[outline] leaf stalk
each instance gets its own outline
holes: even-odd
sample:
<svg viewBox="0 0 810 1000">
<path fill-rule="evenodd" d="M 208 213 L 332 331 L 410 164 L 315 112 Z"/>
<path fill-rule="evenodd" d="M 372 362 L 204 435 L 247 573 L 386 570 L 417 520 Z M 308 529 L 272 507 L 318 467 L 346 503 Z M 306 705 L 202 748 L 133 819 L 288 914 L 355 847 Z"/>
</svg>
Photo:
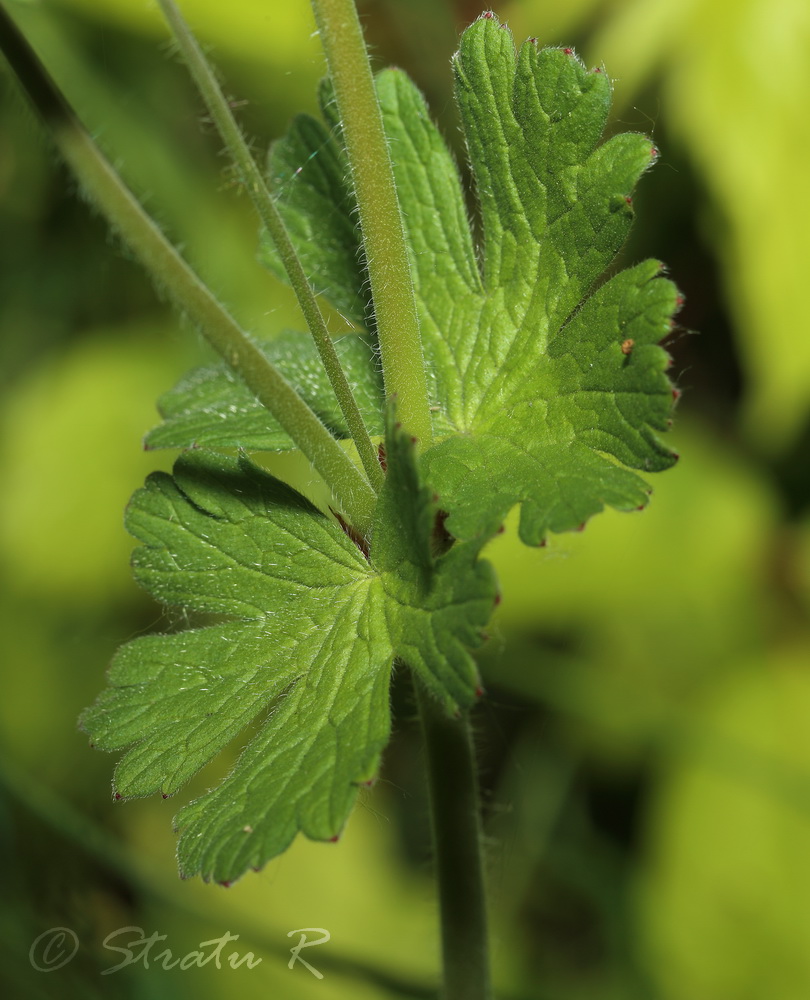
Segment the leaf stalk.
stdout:
<svg viewBox="0 0 810 1000">
<path fill-rule="evenodd" d="M 420 328 L 403 224 L 383 122 L 361 26 L 353 0 L 311 0 L 334 89 L 356 198 L 376 321 L 386 395 L 396 398 L 398 416 L 406 430 L 417 438 L 419 449 L 426 450 L 432 444 L 432 427 Z"/>
<path fill-rule="evenodd" d="M 376 493 L 382 488 L 384 477 L 377 456 L 377 450 L 371 441 L 350 385 L 343 370 L 314 293 L 276 205 L 219 85 L 213 70 L 174 0 L 157 0 L 200 93 L 262 222 L 273 240 L 310 331 L 358 452 L 362 465 Z"/>
</svg>

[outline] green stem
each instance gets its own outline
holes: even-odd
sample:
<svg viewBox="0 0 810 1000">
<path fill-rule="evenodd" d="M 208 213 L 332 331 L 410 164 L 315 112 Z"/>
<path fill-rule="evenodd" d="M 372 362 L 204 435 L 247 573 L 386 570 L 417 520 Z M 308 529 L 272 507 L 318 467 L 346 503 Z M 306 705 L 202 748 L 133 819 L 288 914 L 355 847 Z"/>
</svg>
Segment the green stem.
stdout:
<svg viewBox="0 0 810 1000">
<path fill-rule="evenodd" d="M 374 307 L 386 395 L 396 397 L 398 418 L 406 429 L 417 438 L 422 449 L 427 449 L 433 441 L 426 375 L 415 299 L 403 226 L 383 124 L 361 28 L 353 0 L 311 0 L 335 93 L 355 192 Z"/>
<path fill-rule="evenodd" d="M 477 777 L 468 713 L 451 720 L 414 677 L 426 748 L 435 862 L 437 873 L 440 909 L 443 964 L 443 1000 L 491 1000 L 485 884 L 482 855 Z"/>
<path fill-rule="evenodd" d="M 182 311 L 186 312 L 213 347 L 283 427 L 329 485 L 356 530 L 367 532 L 377 495 L 343 449 L 300 396 L 231 317 L 157 227 L 92 140 L 63 95 L 5 10 L 0 6 L 0 47 L 33 103 L 49 127 L 59 151 L 73 171 L 87 195 L 138 258 L 156 285 L 164 289 Z"/>
<path fill-rule="evenodd" d="M 202 97 L 239 172 L 244 186 L 275 245 L 315 343 L 369 480 L 377 493 L 382 488 L 384 477 L 375 447 L 372 443 L 313 292 L 288 233 L 286 227 L 218 83 L 209 63 L 173 0 L 158 0 Z"/>
</svg>

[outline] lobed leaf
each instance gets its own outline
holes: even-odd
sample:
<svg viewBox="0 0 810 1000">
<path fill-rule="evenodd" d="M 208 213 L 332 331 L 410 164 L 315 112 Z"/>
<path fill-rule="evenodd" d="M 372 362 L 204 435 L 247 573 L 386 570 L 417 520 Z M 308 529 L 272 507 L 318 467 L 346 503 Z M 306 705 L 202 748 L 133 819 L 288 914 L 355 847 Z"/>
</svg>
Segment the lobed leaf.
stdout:
<svg viewBox="0 0 810 1000">
<path fill-rule="evenodd" d="M 132 557 L 136 579 L 161 602 L 230 618 L 228 624 L 136 639 L 120 649 L 111 667 L 108 688 L 81 719 L 98 748 L 125 751 L 114 779 L 118 798 L 174 792 L 252 722 L 260 722 L 258 731 L 223 782 L 178 813 L 180 873 L 228 882 L 284 850 L 298 831 L 314 839 L 329 840 L 339 835 L 354 801 L 358 784 L 373 778 L 389 733 L 388 687 L 393 659 L 403 657 L 450 711 L 473 703 L 478 685 L 477 669 L 468 649 L 479 645 L 497 593 L 492 569 L 478 558 L 479 544 L 459 545 L 437 559 L 430 550 L 436 512 L 432 496 L 420 479 L 409 438 L 389 422 L 386 439 L 388 467 L 367 558 L 335 523 L 292 489 L 241 457 L 233 460 L 202 449 L 185 453 L 171 475 L 155 473 L 134 496 L 127 511 L 127 529 L 144 544 Z"/>
<path fill-rule="evenodd" d="M 99 748 L 125 751 L 114 776 L 118 797 L 173 793 L 250 726 L 255 732 L 226 779 L 178 813 L 180 873 L 228 882 L 284 850 L 298 832 L 315 839 L 335 839 L 346 821 L 359 785 L 374 776 L 389 734 L 388 684 L 395 660 L 405 661 L 449 712 L 471 705 L 480 689 L 471 650 L 479 645 L 497 595 L 494 575 L 479 551 L 514 505 L 521 505 L 520 536 L 539 545 L 549 531 L 572 530 L 607 505 L 623 510 L 644 506 L 650 489 L 637 472 L 665 470 L 677 458 L 657 437 L 668 428 L 674 395 L 661 342 L 681 299 L 657 261 L 646 261 L 603 279 L 632 225 L 632 188 L 658 154 L 646 137 L 625 133 L 600 144 L 610 107 L 610 82 L 602 70 L 588 71 L 568 49 L 540 49 L 531 39 L 516 53 L 510 33 L 488 12 L 465 32 L 454 62 L 457 97 L 480 210 L 481 240 L 476 246 L 458 170 L 417 89 L 401 71 L 384 71 L 376 80 L 404 218 L 430 381 L 435 443 L 416 459 L 411 438 L 386 415 L 373 346 L 374 328 L 340 129 L 325 84 L 321 96 L 326 125 L 302 115 L 271 151 L 269 165 L 282 215 L 317 289 L 368 335 L 342 337 L 336 346 L 371 433 L 385 433 L 387 472 L 369 535 L 358 543 L 302 496 L 248 461 L 198 449 L 181 456 L 170 475 L 154 474 L 130 502 L 126 527 L 142 544 L 133 557 L 134 576 L 160 602 L 225 618 L 223 624 L 137 639 L 121 648 L 110 667 L 109 686 L 81 720 Z M 286 451 L 293 442 L 224 367 L 195 371 L 159 401 L 164 423 L 147 436 L 147 447 L 231 447 Z M 289 332 L 265 347 L 269 355 L 337 437 L 349 436 L 312 342 Z M 263 245 L 264 263 L 279 273 L 274 252 Z M 444 521 L 458 542 L 447 546 Z"/>
</svg>

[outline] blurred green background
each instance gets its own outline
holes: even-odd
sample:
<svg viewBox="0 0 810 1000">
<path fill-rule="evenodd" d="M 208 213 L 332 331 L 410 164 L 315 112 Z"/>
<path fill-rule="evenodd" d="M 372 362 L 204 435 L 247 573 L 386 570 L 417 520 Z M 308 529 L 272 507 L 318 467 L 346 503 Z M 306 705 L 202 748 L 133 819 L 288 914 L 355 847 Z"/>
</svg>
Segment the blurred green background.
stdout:
<svg viewBox="0 0 810 1000">
<path fill-rule="evenodd" d="M 602 514 L 581 534 L 557 537 L 543 550 L 520 549 L 513 526 L 490 547 L 505 594 L 482 665 L 489 697 L 476 718 L 487 820 L 496 973 L 502 997 L 536 1000 L 808 1000 L 810 985 L 810 337 L 804 306 L 810 257 L 810 5 L 802 0 L 513 0 L 496 9 L 518 38 L 574 46 L 589 63 L 604 63 L 615 82 L 614 127 L 649 132 L 664 155 L 635 198 L 639 222 L 623 257 L 629 263 L 650 255 L 665 259 L 688 301 L 669 345 L 683 394 L 673 437 L 683 458 L 676 469 L 655 479 L 653 503 L 643 514 Z M 394 687 L 395 734 L 379 784 L 362 798 L 340 845 L 297 842 L 288 854 L 229 889 L 178 881 L 173 863 L 172 801 L 110 802 L 111 757 L 90 751 L 74 720 L 103 686 L 104 667 L 119 642 L 167 622 L 129 578 L 122 506 L 147 473 L 173 457 L 141 452 L 141 434 L 156 422 L 155 397 L 207 354 L 187 326 L 171 315 L 132 262 L 82 201 L 3 67 L 0 73 L 0 536 L 2 697 L 0 983 L 12 997 L 376 998 L 427 995 L 438 960 L 418 738 L 408 685 Z M 264 336 L 299 324 L 290 295 L 252 262 L 257 230 L 154 9 L 146 0 L 4 0 L 96 135 L 140 196 L 243 323 Z M 299 109 L 313 110 L 322 63 L 307 0 L 185 0 L 183 8 L 214 56 L 260 153 Z M 459 30 L 481 11 L 468 0 L 368 0 L 360 6 L 376 60 L 406 68 L 420 83 L 449 139 L 458 143 L 448 60 Z M 163 934 L 176 956 L 229 932 L 263 961 L 253 970 L 129 968 L 103 976 L 122 956 L 103 947 L 106 934 L 128 925 Z M 39 934 L 55 926 L 71 928 L 82 942 L 74 962 L 50 974 L 33 970 L 28 949 Z M 291 929 L 328 928 L 332 941 L 307 955 L 325 978 L 287 965 Z M 289 458 L 272 467 L 314 489 L 304 465 Z"/>
</svg>

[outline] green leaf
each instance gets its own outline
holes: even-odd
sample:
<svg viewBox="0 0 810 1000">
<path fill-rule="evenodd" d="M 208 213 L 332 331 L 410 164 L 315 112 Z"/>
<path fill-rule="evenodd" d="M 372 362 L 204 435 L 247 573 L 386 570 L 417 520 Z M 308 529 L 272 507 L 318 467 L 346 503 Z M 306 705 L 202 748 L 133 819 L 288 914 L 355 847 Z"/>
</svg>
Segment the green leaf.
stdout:
<svg viewBox="0 0 810 1000">
<path fill-rule="evenodd" d="M 601 287 L 548 345 L 547 353 L 534 359 L 534 367 L 524 376 L 502 370 L 500 383 L 489 388 L 466 432 L 446 439 L 425 456 L 426 474 L 452 515 L 447 527 L 460 538 L 494 532 L 514 504 L 522 502 L 519 534 L 526 544 L 540 544 L 547 531 L 574 530 L 607 504 L 624 511 L 645 506 L 650 491 L 643 479 L 611 459 L 611 455 L 630 466 L 656 472 L 672 465 L 676 456 L 661 445 L 653 431 L 667 429 L 673 390 L 664 372 L 669 359 L 657 345 L 675 305 L 677 293 L 672 283 L 656 277 L 661 265 L 650 261 L 622 273 Z M 523 371 L 529 359 L 522 355 Z"/>
<path fill-rule="evenodd" d="M 158 408 L 165 421 L 145 436 L 146 448 L 238 447 L 250 450 L 285 451 L 295 447 L 289 436 L 228 367 L 222 364 L 195 370 L 187 375 L 158 401 Z M 262 346 L 264 351 L 337 438 L 349 438 L 348 430 L 313 341 L 308 335 L 288 331 Z M 373 350 L 358 335 L 347 335 L 335 342 L 337 353 L 353 389 L 361 413 L 371 434 L 383 434 L 382 381 L 375 364 Z"/>
<path fill-rule="evenodd" d="M 409 244 L 431 390 L 436 445 L 422 456 L 426 475 L 449 514 L 448 529 L 462 539 L 492 534 L 514 504 L 521 504 L 520 535 L 528 544 L 540 544 L 548 531 L 574 530 L 606 504 L 626 511 L 645 505 L 650 490 L 634 470 L 657 471 L 670 467 L 677 457 L 659 441 L 673 408 L 673 388 L 665 372 L 670 358 L 657 344 L 669 331 L 680 297 L 651 260 L 598 285 L 623 243 L 633 220 L 631 190 L 658 154 L 648 138 L 637 134 L 619 134 L 599 145 L 611 104 L 610 80 L 600 68 L 589 72 L 569 49 L 540 49 L 531 39 L 516 54 L 510 33 L 487 13 L 465 32 L 455 59 L 456 91 L 481 213 L 482 246 L 475 248 L 456 164 L 429 116 L 423 98 L 405 74 L 394 69 L 380 73 L 377 82 Z M 299 164 L 310 165 L 337 145 L 335 131 L 294 147 Z M 293 208 L 318 225 L 319 205 L 304 181 L 295 188 Z M 350 196 L 341 200 L 349 220 L 354 215 Z M 359 264 L 352 288 L 363 284 Z M 338 301 L 335 288 L 323 292 Z"/>
<path fill-rule="evenodd" d="M 671 466 L 675 456 L 660 444 L 653 431 L 666 430 L 673 392 L 664 371 L 669 359 L 656 344 L 668 331 L 678 294 L 672 283 L 656 277 L 661 266 L 651 261 L 616 276 L 580 304 L 623 243 L 632 219 L 631 190 L 657 153 L 645 137 L 626 133 L 597 146 L 606 123 L 610 102 L 610 82 L 603 71 L 587 72 L 570 50 L 540 49 L 528 40 L 516 56 L 510 34 L 486 15 L 465 32 L 455 62 L 457 93 L 482 212 L 484 292 L 471 290 L 462 322 L 425 327 L 426 340 L 456 363 L 435 363 L 445 388 L 441 397 L 458 432 L 425 455 L 426 473 L 450 513 L 447 528 L 460 537 L 492 532 L 515 503 L 521 503 L 520 535 L 529 544 L 540 544 L 547 531 L 573 530 L 605 504 L 628 510 L 646 503 L 646 483 L 621 465 L 653 471 Z M 415 186 L 402 182 L 399 192 L 407 220 L 424 200 Z M 408 128 L 393 132 L 394 124 L 413 117 L 390 115 L 392 140 L 397 148 L 406 144 Z M 433 278 L 418 252 L 413 259 L 420 286 Z M 402 92 L 408 85 L 395 74 L 380 87 Z M 468 272 L 457 267 L 459 285 Z M 422 158 L 425 179 L 432 173 Z"/>
<path fill-rule="evenodd" d="M 389 422 L 386 440 L 388 471 L 366 557 L 335 523 L 293 490 L 241 457 L 233 460 L 204 450 L 187 452 L 176 463 L 173 475 L 154 474 L 133 498 L 127 512 L 127 529 L 144 544 L 133 556 L 134 576 L 160 602 L 229 617 L 227 624 L 139 638 L 122 647 L 111 665 L 108 688 L 81 719 L 99 749 L 127 750 L 115 773 L 118 797 L 173 793 L 253 721 L 260 725 L 230 774 L 219 786 L 182 809 L 177 817 L 180 873 L 228 882 L 284 850 L 299 830 L 312 839 L 329 840 L 339 835 L 353 804 L 358 784 L 373 778 L 389 733 L 388 687 L 393 659 L 402 657 L 451 712 L 474 702 L 478 686 L 477 669 L 468 649 L 478 646 L 497 594 L 490 564 L 478 560 L 479 544 L 459 544 L 437 559 L 430 551 L 437 511 L 430 492 L 420 480 L 409 439 Z"/>
</svg>

